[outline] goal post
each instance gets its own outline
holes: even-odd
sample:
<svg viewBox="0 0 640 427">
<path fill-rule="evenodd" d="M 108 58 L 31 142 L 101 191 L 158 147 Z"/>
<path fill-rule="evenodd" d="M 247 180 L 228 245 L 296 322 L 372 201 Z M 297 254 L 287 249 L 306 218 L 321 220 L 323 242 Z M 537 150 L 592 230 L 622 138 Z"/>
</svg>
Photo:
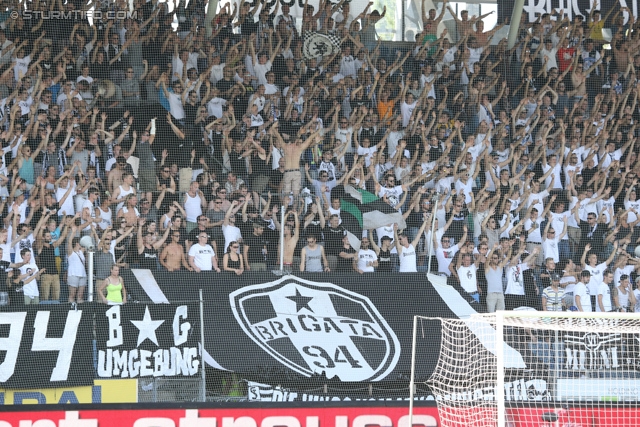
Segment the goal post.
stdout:
<svg viewBox="0 0 640 427">
<path fill-rule="evenodd" d="M 430 377 L 425 382 L 437 404 L 442 427 L 457 426 L 473 427 L 584 426 L 600 425 L 623 426 L 640 425 L 640 317 L 632 313 L 601 313 L 517 311 L 473 315 L 465 319 L 438 319 L 441 326 L 441 340 L 438 360 Z M 414 316 L 414 352 L 422 337 L 416 333 L 421 320 L 432 321 L 436 319 Z M 414 384 L 421 383 L 414 378 L 415 364 L 421 363 L 421 355 L 412 356 L 411 393 L 413 399 Z"/>
</svg>

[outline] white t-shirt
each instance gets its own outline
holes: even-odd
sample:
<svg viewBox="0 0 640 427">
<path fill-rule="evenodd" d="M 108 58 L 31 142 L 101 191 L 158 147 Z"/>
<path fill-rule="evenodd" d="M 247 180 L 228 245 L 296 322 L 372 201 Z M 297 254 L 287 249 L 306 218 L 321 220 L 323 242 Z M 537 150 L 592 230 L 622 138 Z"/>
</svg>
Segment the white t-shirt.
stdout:
<svg viewBox="0 0 640 427">
<path fill-rule="evenodd" d="M 601 263 L 593 267 L 586 265 L 584 269 L 591 273 L 591 277 L 589 282 L 587 285 L 589 289 L 589 295 L 598 295 L 598 289 L 599 285 L 603 280 L 603 274 L 607 267 L 607 263 Z"/>
<path fill-rule="evenodd" d="M 408 247 L 401 246 L 401 252 L 399 255 L 399 262 L 400 264 L 399 268 L 399 272 L 417 272 L 417 265 L 416 261 L 417 257 L 415 248 L 411 243 Z"/>
<path fill-rule="evenodd" d="M 24 295 L 32 298 L 39 297 L 39 291 L 38 286 L 37 279 L 35 279 L 24 286 L 23 289 Z M 29 275 L 25 280 L 34 275 L 38 273 L 39 270 L 36 264 L 32 260 L 32 263 L 24 265 L 19 269 L 21 275 L 29 273 Z"/>
<path fill-rule="evenodd" d="M 559 243 L 559 239 L 556 237 L 554 238 L 548 238 L 543 241 L 542 246 L 543 253 L 545 258 L 552 258 L 557 264 L 559 261 L 559 251 L 558 247 Z M 557 231 L 556 234 L 557 237 Z"/>
<path fill-rule="evenodd" d="M 192 245 L 189 251 L 189 257 L 194 256 L 194 264 L 199 268 L 204 271 L 213 270 L 213 264 L 212 259 L 215 255 L 213 248 L 209 245 L 201 245 L 198 243 Z"/>
<path fill-rule="evenodd" d="M 529 269 L 528 265 L 522 263 L 514 266 L 510 266 L 506 267 L 507 287 L 506 285 L 505 295 L 509 294 L 512 295 L 525 295 L 523 275 L 523 272 Z"/>
<path fill-rule="evenodd" d="M 14 71 L 15 75 L 14 75 L 16 82 L 23 78 L 27 73 L 31 59 L 30 55 L 27 55 L 22 58 L 14 58 L 15 65 L 14 66 Z"/>
<path fill-rule="evenodd" d="M 74 250 L 68 257 L 68 275 L 72 276 L 81 277 L 87 277 L 85 266 L 87 261 L 85 256 L 82 251 L 75 252 Z"/>
<path fill-rule="evenodd" d="M 600 295 L 602 295 L 602 304 L 606 313 L 612 311 L 611 292 L 610 287 L 607 283 L 601 282 L 598 287 L 598 299 L 600 299 Z M 599 302 L 597 300 L 596 305 L 596 312 L 602 312 Z"/>
<path fill-rule="evenodd" d="M 531 206 L 534 200 L 538 200 L 538 203 L 534 204 L 533 203 L 533 207 L 537 209 L 540 214 L 544 211 L 544 207 L 543 200 L 549 195 L 548 191 L 544 190 L 538 193 L 534 193 L 530 194 L 527 203 L 527 208 Z"/>
<path fill-rule="evenodd" d="M 382 186 L 378 194 L 378 197 L 382 198 L 386 195 L 388 201 L 391 206 L 395 208 L 400 203 L 401 197 L 404 191 L 402 186 L 396 186 L 392 188 L 389 188 Z"/>
<path fill-rule="evenodd" d="M 406 102 L 402 102 L 400 108 L 401 106 L 402 121 L 403 127 L 407 127 L 410 121 L 413 112 L 416 107 L 417 103 L 417 101 L 415 101 L 411 104 L 407 104 Z"/>
<path fill-rule="evenodd" d="M 241 230 L 237 227 L 232 225 L 225 226 L 224 224 L 222 227 L 222 231 L 225 238 L 225 243 L 224 252 L 226 253 L 228 247 L 231 242 L 236 241 L 242 240 Z"/>
<path fill-rule="evenodd" d="M 268 60 L 265 64 L 256 63 L 254 66 L 254 73 L 258 80 L 258 83 L 261 84 L 266 85 L 267 83 L 266 77 L 266 73 L 270 71 L 272 66 L 272 62 Z"/>
<path fill-rule="evenodd" d="M 207 104 L 207 110 L 209 116 L 213 116 L 220 120 L 223 114 L 223 106 L 227 104 L 227 102 L 224 98 L 214 97 Z"/>
<path fill-rule="evenodd" d="M 563 232 L 565 227 L 564 222 L 565 217 L 569 218 L 572 216 L 568 210 L 559 214 L 555 213 L 551 213 L 552 219 L 551 226 L 556 233 L 556 236 L 558 236 Z M 570 238 L 566 232 L 562 239 L 563 240 L 567 240 Z"/>
<path fill-rule="evenodd" d="M 33 244 L 35 240 L 33 234 L 29 234 L 25 239 L 20 240 L 14 245 L 15 257 L 15 263 L 21 263 L 23 260 L 21 253 L 21 250 L 27 248 L 31 251 L 31 259 L 35 261 L 35 255 L 33 251 Z"/>
<path fill-rule="evenodd" d="M 370 262 L 372 263 L 378 260 L 378 258 L 374 250 L 368 249 L 369 250 L 360 249 L 358 253 L 357 266 L 357 270 L 365 272 L 374 272 L 374 268 L 373 265 L 366 265 Z"/>
<path fill-rule="evenodd" d="M 95 218 L 96 217 L 95 212 L 95 208 L 90 200 L 85 200 L 82 205 L 82 210 L 88 209 L 91 218 Z M 91 229 L 91 223 L 87 223 L 89 224 L 84 228 L 85 231 Z"/>
<path fill-rule="evenodd" d="M 468 267 L 460 266 L 457 271 L 461 286 L 468 293 L 473 293 L 478 292 L 477 283 L 477 269 L 474 263 Z"/>
<path fill-rule="evenodd" d="M 578 306 L 577 302 L 576 297 L 580 295 L 580 302 L 582 311 L 587 312 L 592 312 L 591 300 L 589 290 L 587 286 L 584 283 L 580 282 L 574 286 L 574 305 Z"/>
<path fill-rule="evenodd" d="M 540 224 L 542 223 L 542 218 L 539 217 L 534 221 L 530 218 L 524 221 L 524 228 L 527 233 L 527 242 L 536 243 L 542 243 L 542 240 Z"/>
<path fill-rule="evenodd" d="M 181 100 L 180 96 L 170 91 L 167 99 L 170 107 L 170 111 L 172 116 L 177 120 L 183 120 L 185 117 L 184 107 Z"/>
<path fill-rule="evenodd" d="M 364 155 L 365 161 L 365 165 L 367 168 L 370 166 L 372 158 L 374 157 L 374 155 L 377 151 L 377 146 L 374 145 L 367 148 L 360 146 L 357 150 L 357 155 L 363 157 Z"/>
<path fill-rule="evenodd" d="M 626 265 L 626 266 L 622 268 L 623 269 L 617 268 L 614 272 L 614 279 L 613 283 L 617 288 L 620 284 L 620 277 L 623 275 L 629 275 L 629 277 L 634 270 L 634 265 Z"/>
<path fill-rule="evenodd" d="M 445 250 L 440 242 L 435 252 L 438 262 L 438 271 L 447 275 L 448 276 L 451 274 L 449 268 L 450 265 L 455 255 L 458 251 L 459 247 L 457 244 Z"/>
</svg>

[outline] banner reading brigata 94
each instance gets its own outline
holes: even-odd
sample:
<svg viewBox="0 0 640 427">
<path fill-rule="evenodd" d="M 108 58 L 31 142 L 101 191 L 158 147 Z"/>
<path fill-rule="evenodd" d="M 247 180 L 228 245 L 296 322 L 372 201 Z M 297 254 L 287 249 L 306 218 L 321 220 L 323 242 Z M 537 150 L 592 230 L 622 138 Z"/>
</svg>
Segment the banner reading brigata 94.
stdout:
<svg viewBox="0 0 640 427">
<path fill-rule="evenodd" d="M 426 279 L 425 274 L 322 274 L 304 273 L 284 277 L 248 272 L 238 277 L 208 272 L 197 275 L 183 272 L 170 275 L 156 273 L 153 278 L 168 301 L 197 300 L 199 289 L 203 289 L 203 307 L 205 362 L 210 366 L 235 372 L 245 378 L 264 383 L 308 384 L 312 378 L 344 382 L 370 382 L 407 380 L 411 369 L 411 346 L 413 314 L 435 317 L 457 317 L 443 298 Z M 417 350 L 422 357 L 417 376 L 426 380 L 435 367 L 439 350 L 440 332 L 437 322 L 424 321 L 421 334 L 426 335 Z M 136 277 L 126 274 L 127 288 L 142 301 L 147 294 Z"/>
</svg>

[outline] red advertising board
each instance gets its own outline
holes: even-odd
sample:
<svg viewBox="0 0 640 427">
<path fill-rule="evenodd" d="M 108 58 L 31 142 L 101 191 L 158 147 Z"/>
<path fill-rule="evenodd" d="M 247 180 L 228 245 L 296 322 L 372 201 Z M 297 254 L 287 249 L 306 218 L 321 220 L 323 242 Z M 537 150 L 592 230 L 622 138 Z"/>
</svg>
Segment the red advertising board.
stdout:
<svg viewBox="0 0 640 427">
<path fill-rule="evenodd" d="M 6 411 L 0 414 L 0 427 L 217 427 L 410 427 L 410 423 L 407 406 L 336 406 L 329 403 L 323 407 L 301 407 L 257 408 L 248 406 L 243 408 L 226 408 L 160 409 L 154 408 L 65 410 L 28 410 L 28 405 L 17 411 Z M 508 425 L 515 427 L 565 426 L 578 427 L 635 427 L 640 425 L 640 409 L 631 407 L 611 408 L 584 408 L 570 410 L 531 408 L 510 409 L 511 421 Z M 439 427 L 437 408 L 421 406 L 415 408 L 413 424 L 420 427 Z M 546 412 L 558 413 L 557 423 L 543 421 L 541 415 Z"/>
<path fill-rule="evenodd" d="M 510 420 L 513 426 L 521 427 L 558 426 L 581 427 L 635 427 L 640 426 L 640 408 L 631 406 L 617 407 L 613 405 L 607 407 L 600 407 L 590 408 L 586 406 L 565 409 L 560 407 L 555 409 L 549 408 L 536 408 L 534 407 L 513 409 L 509 410 Z M 543 423 L 543 414 L 547 414 L 548 423 Z M 558 420 L 551 423 L 552 419 Z M 556 414 L 554 417 L 552 413 Z"/>
<path fill-rule="evenodd" d="M 384 427 L 409 427 L 408 405 L 393 407 L 339 407 L 271 408 L 267 409 L 246 407 L 229 409 L 118 409 L 58 411 L 28 411 L 28 407 L 20 411 L 0 413 L 0 427 L 108 427 L 112 426 L 123 427 L 345 427 L 379 426 Z M 417 407 L 415 411 L 413 423 L 425 427 L 438 427 L 436 407 Z"/>
</svg>

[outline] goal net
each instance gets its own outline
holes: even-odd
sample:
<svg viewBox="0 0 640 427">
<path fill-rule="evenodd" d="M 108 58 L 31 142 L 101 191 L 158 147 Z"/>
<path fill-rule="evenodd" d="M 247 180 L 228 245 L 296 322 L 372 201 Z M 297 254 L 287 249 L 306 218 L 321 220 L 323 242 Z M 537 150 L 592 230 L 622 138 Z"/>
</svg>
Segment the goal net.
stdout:
<svg viewBox="0 0 640 427">
<path fill-rule="evenodd" d="M 636 426 L 640 424 L 638 405 L 640 401 L 640 368 L 638 364 L 640 345 L 640 319 L 632 314 L 620 313 L 589 313 L 521 311 L 511 311 L 485 315 L 474 315 L 466 319 L 441 319 L 442 337 L 439 358 L 435 371 L 426 382 L 438 404 L 440 422 L 443 427 L 454 426 L 482 427 L 486 426 L 511 427 L 538 426 Z"/>
</svg>

